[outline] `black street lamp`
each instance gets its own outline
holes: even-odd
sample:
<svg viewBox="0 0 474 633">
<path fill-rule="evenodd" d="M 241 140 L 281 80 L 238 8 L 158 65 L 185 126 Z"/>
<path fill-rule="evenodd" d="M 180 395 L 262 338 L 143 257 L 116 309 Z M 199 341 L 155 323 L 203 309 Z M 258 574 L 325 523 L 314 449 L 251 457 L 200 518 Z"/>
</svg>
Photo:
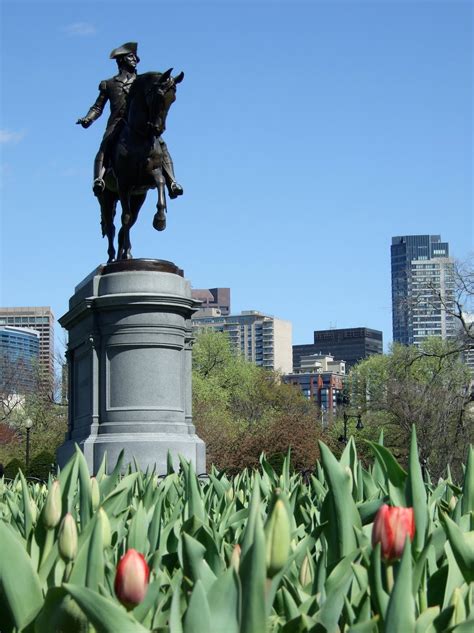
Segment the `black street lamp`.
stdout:
<svg viewBox="0 0 474 633">
<path fill-rule="evenodd" d="M 348 438 L 347 432 L 348 428 L 348 421 L 351 419 L 357 419 L 356 430 L 360 430 L 364 428 L 362 421 L 361 413 L 359 412 L 356 414 L 349 414 L 344 411 L 343 416 L 344 430 L 342 435 L 339 436 L 338 441 L 344 444 L 347 444 Z"/>
<path fill-rule="evenodd" d="M 30 450 L 30 432 L 33 425 L 33 420 L 32 422 L 31 418 L 27 418 L 26 423 L 25 421 L 26 435 L 26 457 L 25 455 L 26 469 L 27 473 L 29 472 Z"/>
</svg>

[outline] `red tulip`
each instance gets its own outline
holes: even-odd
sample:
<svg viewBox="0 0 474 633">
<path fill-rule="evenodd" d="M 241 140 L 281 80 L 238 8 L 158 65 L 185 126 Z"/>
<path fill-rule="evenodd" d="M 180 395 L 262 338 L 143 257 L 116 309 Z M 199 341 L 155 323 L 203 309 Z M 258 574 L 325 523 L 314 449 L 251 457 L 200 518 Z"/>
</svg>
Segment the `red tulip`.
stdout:
<svg viewBox="0 0 474 633">
<path fill-rule="evenodd" d="M 403 552 L 407 536 L 413 541 L 415 530 L 415 524 L 413 508 L 393 507 L 384 504 L 380 508 L 377 513 L 374 521 L 372 533 L 372 543 L 373 547 L 380 542 L 382 557 L 388 560 L 393 560 L 401 557 Z"/>
<path fill-rule="evenodd" d="M 147 591 L 150 571 L 143 555 L 134 549 L 129 549 L 120 560 L 117 566 L 114 588 L 119 601 L 128 609 L 132 609 L 143 601 Z"/>
</svg>

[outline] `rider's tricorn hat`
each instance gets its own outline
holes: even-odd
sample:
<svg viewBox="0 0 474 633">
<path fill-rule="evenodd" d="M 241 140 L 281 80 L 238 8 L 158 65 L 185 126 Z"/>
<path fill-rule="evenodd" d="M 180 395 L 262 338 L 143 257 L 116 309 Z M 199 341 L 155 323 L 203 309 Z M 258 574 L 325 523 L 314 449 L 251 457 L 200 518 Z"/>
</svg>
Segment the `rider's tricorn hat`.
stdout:
<svg viewBox="0 0 474 633">
<path fill-rule="evenodd" d="M 110 54 L 110 59 L 114 59 L 118 57 L 132 53 L 137 57 L 137 62 L 141 61 L 140 60 L 137 54 L 137 50 L 138 44 L 135 42 L 128 42 L 117 48 L 112 50 Z"/>
</svg>

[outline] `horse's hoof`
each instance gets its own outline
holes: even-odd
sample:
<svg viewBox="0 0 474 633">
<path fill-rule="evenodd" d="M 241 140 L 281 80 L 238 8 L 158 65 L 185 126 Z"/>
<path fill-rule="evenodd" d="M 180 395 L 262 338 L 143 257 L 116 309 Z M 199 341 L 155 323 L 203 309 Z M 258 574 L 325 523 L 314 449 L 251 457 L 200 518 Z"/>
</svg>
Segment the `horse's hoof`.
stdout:
<svg viewBox="0 0 474 633">
<path fill-rule="evenodd" d="M 182 186 L 175 181 L 172 181 L 169 186 L 168 192 L 169 194 L 170 199 L 174 199 L 181 195 L 183 195 L 183 190 Z"/>
<path fill-rule="evenodd" d="M 153 226 L 157 231 L 161 231 L 165 230 L 166 226 L 166 217 L 162 211 L 162 213 L 158 212 L 157 212 L 154 217 L 153 222 Z"/>
<path fill-rule="evenodd" d="M 112 263 L 116 261 L 115 259 L 115 255 L 113 258 L 111 255 L 107 261 L 107 265 L 108 264 Z"/>
</svg>

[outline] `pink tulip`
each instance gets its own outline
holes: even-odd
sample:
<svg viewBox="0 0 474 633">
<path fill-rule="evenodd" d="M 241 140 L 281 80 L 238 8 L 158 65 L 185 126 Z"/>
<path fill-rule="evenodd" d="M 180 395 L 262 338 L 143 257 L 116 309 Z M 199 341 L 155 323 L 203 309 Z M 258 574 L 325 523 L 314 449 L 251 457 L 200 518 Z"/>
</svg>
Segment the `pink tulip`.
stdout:
<svg viewBox="0 0 474 633">
<path fill-rule="evenodd" d="M 117 566 L 114 588 L 119 601 L 128 609 L 132 609 L 143 601 L 147 592 L 150 571 L 143 555 L 134 549 L 129 549 L 120 560 Z"/>
<path fill-rule="evenodd" d="M 393 507 L 383 504 L 380 508 L 377 513 L 374 521 L 372 533 L 372 545 L 374 548 L 377 543 L 381 543 L 381 552 L 383 558 L 390 561 L 401 557 L 403 552 L 407 536 L 413 541 L 415 530 L 415 524 L 413 508 Z"/>
</svg>

